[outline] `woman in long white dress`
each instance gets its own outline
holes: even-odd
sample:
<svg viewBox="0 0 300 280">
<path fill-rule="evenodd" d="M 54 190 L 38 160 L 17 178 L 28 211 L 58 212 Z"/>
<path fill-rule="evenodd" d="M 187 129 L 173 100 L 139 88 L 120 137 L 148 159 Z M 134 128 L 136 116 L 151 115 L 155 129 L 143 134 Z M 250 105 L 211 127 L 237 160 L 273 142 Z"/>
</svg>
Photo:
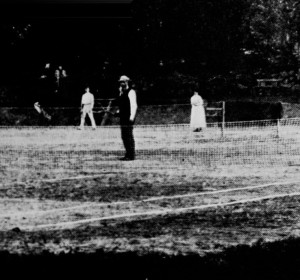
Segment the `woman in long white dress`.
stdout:
<svg viewBox="0 0 300 280">
<path fill-rule="evenodd" d="M 191 107 L 192 105 L 191 111 L 191 115 L 190 126 L 193 130 L 195 132 L 201 131 L 203 129 L 201 128 L 206 128 L 206 118 L 205 114 L 204 103 L 202 97 L 195 91 L 193 96 L 191 98 Z"/>
</svg>

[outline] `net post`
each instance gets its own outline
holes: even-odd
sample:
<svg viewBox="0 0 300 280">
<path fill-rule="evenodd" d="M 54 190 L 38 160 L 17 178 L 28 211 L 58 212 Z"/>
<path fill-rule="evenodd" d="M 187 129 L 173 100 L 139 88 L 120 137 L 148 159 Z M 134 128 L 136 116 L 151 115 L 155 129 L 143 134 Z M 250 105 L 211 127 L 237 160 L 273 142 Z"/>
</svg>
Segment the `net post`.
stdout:
<svg viewBox="0 0 300 280">
<path fill-rule="evenodd" d="M 277 133 L 276 137 L 279 138 L 280 136 L 280 119 L 277 119 Z"/>
<path fill-rule="evenodd" d="M 225 101 L 222 101 L 222 119 L 221 132 L 223 138 L 224 136 L 225 122 Z"/>
</svg>

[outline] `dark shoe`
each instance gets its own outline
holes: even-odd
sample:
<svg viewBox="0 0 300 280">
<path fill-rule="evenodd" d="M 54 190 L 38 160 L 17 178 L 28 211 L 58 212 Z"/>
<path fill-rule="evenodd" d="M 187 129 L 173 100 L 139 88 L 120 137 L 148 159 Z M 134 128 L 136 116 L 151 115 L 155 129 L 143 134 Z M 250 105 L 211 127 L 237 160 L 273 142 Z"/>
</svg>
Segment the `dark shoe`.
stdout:
<svg viewBox="0 0 300 280">
<path fill-rule="evenodd" d="M 135 159 L 132 157 L 126 157 L 126 156 L 119 159 L 122 161 L 131 161 Z"/>
</svg>

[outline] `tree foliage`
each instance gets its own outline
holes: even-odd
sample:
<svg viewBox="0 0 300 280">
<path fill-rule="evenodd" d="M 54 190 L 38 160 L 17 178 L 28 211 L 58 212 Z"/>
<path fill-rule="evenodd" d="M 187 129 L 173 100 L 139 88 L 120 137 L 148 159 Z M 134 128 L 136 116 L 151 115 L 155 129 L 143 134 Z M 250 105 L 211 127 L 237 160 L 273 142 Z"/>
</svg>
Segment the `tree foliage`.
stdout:
<svg viewBox="0 0 300 280">
<path fill-rule="evenodd" d="M 93 71 L 106 71 L 103 76 L 108 75 L 108 68 L 118 71 L 125 70 L 129 73 L 137 73 L 141 75 L 163 75 L 171 72 L 202 77 L 204 80 L 215 75 L 235 72 L 254 73 L 259 71 L 268 73 L 299 68 L 300 46 L 300 6 L 296 0 L 145 0 L 133 0 L 132 5 L 132 17 L 130 24 L 118 23 L 101 24 L 96 22 L 90 23 L 79 21 L 75 24 L 66 21 L 61 23 L 54 19 L 49 22 L 38 23 L 0 24 L 0 34 L 5 50 L 2 54 L 2 60 L 7 62 L 7 67 L 14 63 L 13 72 L 20 68 L 17 63 L 22 62 L 26 67 L 35 66 L 33 57 L 40 56 L 36 61 L 45 63 L 48 56 L 65 59 L 70 65 L 76 65 L 87 70 L 88 75 L 94 75 Z M 103 64 L 109 62 L 109 67 Z M 111 77 L 117 73 L 111 73 Z"/>
<path fill-rule="evenodd" d="M 274 67 L 279 70 L 284 68 L 295 67 L 297 66 L 297 61 L 299 58 L 299 25 L 300 7 L 297 0 L 256 0 L 252 1 L 243 25 L 248 25 L 248 32 L 245 33 L 245 47 L 250 53 L 255 54 L 263 58 L 269 67 L 274 69 Z"/>
<path fill-rule="evenodd" d="M 144 51 L 151 59 L 157 63 L 161 60 L 165 60 L 166 64 L 179 64 L 186 63 L 190 66 L 185 69 L 193 70 L 205 67 L 211 70 L 216 69 L 228 69 L 237 62 L 237 54 L 241 46 L 242 38 L 242 34 L 241 30 L 242 26 L 243 14 L 246 10 L 247 3 L 245 1 L 223 0 L 198 1 L 194 0 L 189 1 L 179 0 L 159 0 L 149 1 L 136 1 L 134 8 L 134 15 Z"/>
<path fill-rule="evenodd" d="M 157 63 L 161 60 L 165 60 L 167 64 L 180 64 L 183 60 L 189 65 L 185 69 L 200 71 L 222 72 L 245 69 L 249 71 L 274 69 L 274 67 L 279 70 L 283 68 L 296 67 L 299 56 L 299 49 L 300 7 L 298 1 L 294 0 L 199 0 L 186 1 L 182 0 L 146 0 L 142 1 L 134 1 L 133 15 L 136 21 L 139 36 L 145 56 L 149 57 Z"/>
</svg>

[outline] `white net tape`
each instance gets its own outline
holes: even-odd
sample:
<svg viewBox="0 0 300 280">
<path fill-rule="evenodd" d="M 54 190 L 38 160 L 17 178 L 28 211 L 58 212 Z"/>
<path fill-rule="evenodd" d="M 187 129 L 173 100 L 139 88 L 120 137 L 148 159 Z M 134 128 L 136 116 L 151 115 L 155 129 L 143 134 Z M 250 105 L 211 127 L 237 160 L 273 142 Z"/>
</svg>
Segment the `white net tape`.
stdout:
<svg viewBox="0 0 300 280">
<path fill-rule="evenodd" d="M 112 170 L 159 168 L 157 169 L 180 168 L 198 168 L 202 166 L 239 165 L 258 165 L 271 166 L 300 164 L 300 119 L 284 119 L 244 122 L 236 122 L 226 123 L 222 129 L 222 123 L 208 123 L 208 127 L 201 132 L 192 132 L 188 124 L 156 125 L 137 125 L 134 129 L 134 135 L 136 147 L 136 160 L 131 162 L 122 162 L 118 160 L 124 153 L 119 126 L 109 126 L 99 127 L 94 131 L 87 127 L 82 132 L 73 127 L 0 127 L 1 134 L 0 147 L 0 176 L 4 177 L 11 172 L 17 175 L 21 172 L 48 170 L 62 172 L 95 171 Z"/>
</svg>

